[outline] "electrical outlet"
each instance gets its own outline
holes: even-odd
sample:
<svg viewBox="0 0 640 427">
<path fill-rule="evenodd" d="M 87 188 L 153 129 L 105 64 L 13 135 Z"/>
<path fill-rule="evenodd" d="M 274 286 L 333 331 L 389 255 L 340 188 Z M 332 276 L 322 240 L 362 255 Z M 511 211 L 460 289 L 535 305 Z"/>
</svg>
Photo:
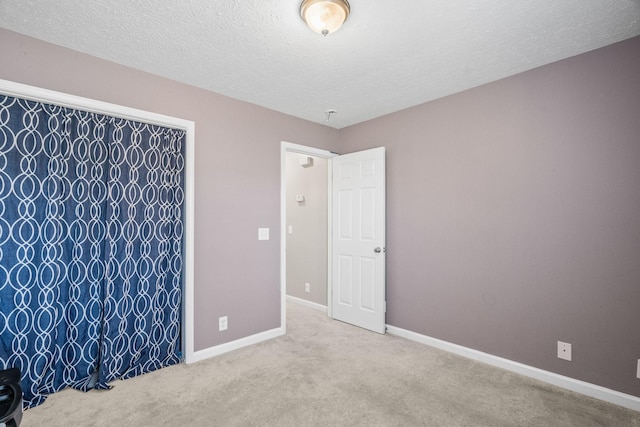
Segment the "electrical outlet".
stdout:
<svg viewBox="0 0 640 427">
<path fill-rule="evenodd" d="M 640 359 L 638 359 L 637 364 L 637 371 L 636 375 L 639 380 L 640 378 Z"/>
<path fill-rule="evenodd" d="M 572 359 L 572 350 L 571 345 L 572 344 L 559 341 L 557 343 L 557 357 L 564 360 L 571 361 Z"/>
<path fill-rule="evenodd" d="M 310 283 L 305 283 L 305 292 L 309 293 L 310 291 Z"/>
<path fill-rule="evenodd" d="M 224 317 L 219 317 L 219 331 L 223 331 L 228 329 L 228 317 L 226 316 L 222 316 Z"/>
</svg>

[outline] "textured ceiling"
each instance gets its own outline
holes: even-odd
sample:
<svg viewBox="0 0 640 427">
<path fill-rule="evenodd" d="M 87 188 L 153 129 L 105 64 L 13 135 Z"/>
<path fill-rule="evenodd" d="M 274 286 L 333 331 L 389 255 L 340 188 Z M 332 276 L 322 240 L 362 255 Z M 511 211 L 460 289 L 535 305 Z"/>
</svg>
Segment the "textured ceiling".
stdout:
<svg viewBox="0 0 640 427">
<path fill-rule="evenodd" d="M 299 17 L 299 0 L 100 0 L 0 0 L 0 26 L 23 34 L 315 122 L 338 128 L 348 126 L 623 40 L 640 34 L 640 0 L 390 0 L 350 0 L 352 14 L 340 31 L 325 37 L 310 31 Z M 328 109 L 338 111 L 327 122 L 325 113 Z"/>
</svg>

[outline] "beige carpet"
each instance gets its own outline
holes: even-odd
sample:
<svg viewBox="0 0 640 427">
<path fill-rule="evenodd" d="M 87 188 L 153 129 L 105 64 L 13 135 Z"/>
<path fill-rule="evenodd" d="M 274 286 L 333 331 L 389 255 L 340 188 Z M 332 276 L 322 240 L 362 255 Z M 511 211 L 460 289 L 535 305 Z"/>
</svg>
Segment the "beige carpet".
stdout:
<svg viewBox="0 0 640 427">
<path fill-rule="evenodd" d="M 324 313 L 292 303 L 288 303 L 288 335 L 191 365 L 178 365 L 132 379 L 114 382 L 113 390 L 84 393 L 69 389 L 51 396 L 43 405 L 25 412 L 22 427 L 63 426 L 412 426 L 640 426 L 640 413 L 602 402 L 394 336 L 380 335 L 328 319 Z"/>
</svg>

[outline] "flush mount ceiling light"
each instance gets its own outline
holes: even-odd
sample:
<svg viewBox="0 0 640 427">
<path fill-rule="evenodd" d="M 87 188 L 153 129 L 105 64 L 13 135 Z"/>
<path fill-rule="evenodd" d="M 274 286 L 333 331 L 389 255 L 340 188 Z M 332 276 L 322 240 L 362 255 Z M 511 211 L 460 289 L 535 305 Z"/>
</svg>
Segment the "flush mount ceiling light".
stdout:
<svg viewBox="0 0 640 427">
<path fill-rule="evenodd" d="M 350 6 L 347 0 L 304 0 L 300 7 L 300 14 L 302 18 L 312 30 L 325 36 L 338 30 L 346 20 L 350 12 Z"/>
</svg>

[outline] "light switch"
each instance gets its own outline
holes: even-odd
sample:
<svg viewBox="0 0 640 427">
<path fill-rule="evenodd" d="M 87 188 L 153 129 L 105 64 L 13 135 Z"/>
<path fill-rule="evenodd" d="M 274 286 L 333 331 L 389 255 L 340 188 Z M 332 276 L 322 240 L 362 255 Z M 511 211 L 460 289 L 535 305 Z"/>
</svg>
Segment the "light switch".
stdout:
<svg viewBox="0 0 640 427">
<path fill-rule="evenodd" d="M 258 231 L 258 240 L 269 240 L 269 228 L 259 228 Z"/>
<path fill-rule="evenodd" d="M 288 234 L 293 234 L 293 227 L 294 226 L 290 225 L 288 227 Z"/>
</svg>

